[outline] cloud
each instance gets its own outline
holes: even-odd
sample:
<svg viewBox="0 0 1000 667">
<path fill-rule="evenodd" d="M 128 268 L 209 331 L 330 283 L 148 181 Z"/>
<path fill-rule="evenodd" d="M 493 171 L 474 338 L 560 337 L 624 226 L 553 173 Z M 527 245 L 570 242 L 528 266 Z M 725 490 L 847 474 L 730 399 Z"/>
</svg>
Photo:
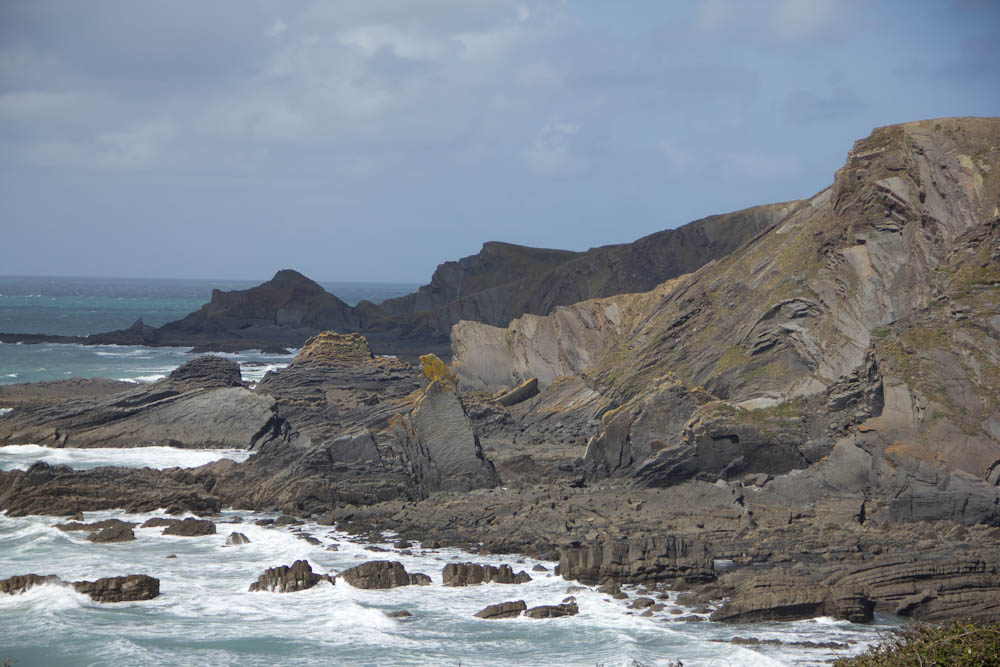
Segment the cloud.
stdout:
<svg viewBox="0 0 1000 667">
<path fill-rule="evenodd" d="M 703 33 L 735 33 L 744 36 L 761 36 L 774 40 L 792 42 L 814 39 L 828 33 L 853 11 L 853 0 L 760 0 L 752 3 L 741 0 L 700 0 L 693 25 Z"/>
<path fill-rule="evenodd" d="M 570 174 L 582 171 L 586 165 L 586 161 L 573 152 L 572 141 L 581 129 L 581 125 L 565 122 L 556 116 L 540 130 L 532 143 L 524 152 L 524 156 L 532 170 L 539 174 L 548 175 Z"/>
<path fill-rule="evenodd" d="M 841 85 L 828 95 L 817 94 L 809 91 L 802 90 L 794 91 L 787 96 L 783 106 L 784 115 L 791 122 L 801 125 L 806 125 L 818 122 L 836 120 L 854 115 L 865 107 L 863 100 L 850 90 Z"/>
</svg>

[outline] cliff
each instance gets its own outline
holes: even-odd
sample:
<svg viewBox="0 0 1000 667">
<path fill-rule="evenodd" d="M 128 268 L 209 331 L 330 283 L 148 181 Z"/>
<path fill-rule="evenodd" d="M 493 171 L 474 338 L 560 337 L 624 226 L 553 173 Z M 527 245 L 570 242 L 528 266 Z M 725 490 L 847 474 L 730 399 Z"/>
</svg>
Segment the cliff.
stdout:
<svg viewBox="0 0 1000 667">
<path fill-rule="evenodd" d="M 626 295 L 564 307 L 544 318 L 522 317 L 503 330 L 464 322 L 452 330 L 455 366 L 466 386 L 496 389 L 536 376 L 544 385 L 561 376 L 581 374 L 600 396 L 601 432 L 591 441 L 586 458 L 591 477 L 617 476 L 655 487 L 695 478 L 737 480 L 760 474 L 773 477 L 758 495 L 780 503 L 833 495 L 867 500 L 867 512 L 902 518 L 949 518 L 967 522 L 998 521 L 996 481 L 1000 464 L 1000 213 L 1000 119 L 962 118 L 925 121 L 879 128 L 855 144 L 832 186 L 796 205 L 779 222 L 730 255 L 642 295 Z"/>
</svg>

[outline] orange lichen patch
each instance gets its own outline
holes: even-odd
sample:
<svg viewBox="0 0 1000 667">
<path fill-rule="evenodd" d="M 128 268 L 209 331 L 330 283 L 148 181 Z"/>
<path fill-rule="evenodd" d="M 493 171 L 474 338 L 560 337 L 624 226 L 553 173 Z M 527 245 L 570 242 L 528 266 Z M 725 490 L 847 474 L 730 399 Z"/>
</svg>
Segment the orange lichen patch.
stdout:
<svg viewBox="0 0 1000 667">
<path fill-rule="evenodd" d="M 434 382 L 439 381 L 442 386 L 453 388 L 457 387 L 457 380 L 442 360 L 433 353 L 420 356 L 421 368 L 422 372 L 429 382 Z"/>
</svg>

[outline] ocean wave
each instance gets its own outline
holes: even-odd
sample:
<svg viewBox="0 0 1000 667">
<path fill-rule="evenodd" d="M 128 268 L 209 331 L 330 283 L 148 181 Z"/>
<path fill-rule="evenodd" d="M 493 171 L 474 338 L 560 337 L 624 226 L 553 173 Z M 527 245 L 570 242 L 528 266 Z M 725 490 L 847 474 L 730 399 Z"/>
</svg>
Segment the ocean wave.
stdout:
<svg viewBox="0 0 1000 667">
<path fill-rule="evenodd" d="M 37 461 L 44 461 L 52 465 L 64 464 L 76 469 L 87 469 L 104 466 L 144 467 L 163 469 L 172 467 L 193 468 L 225 458 L 241 461 L 246 460 L 252 453 L 246 450 L 228 449 L 184 449 L 169 447 L 107 448 L 52 448 L 31 444 L 0 446 L 0 470 L 25 470 Z"/>
</svg>

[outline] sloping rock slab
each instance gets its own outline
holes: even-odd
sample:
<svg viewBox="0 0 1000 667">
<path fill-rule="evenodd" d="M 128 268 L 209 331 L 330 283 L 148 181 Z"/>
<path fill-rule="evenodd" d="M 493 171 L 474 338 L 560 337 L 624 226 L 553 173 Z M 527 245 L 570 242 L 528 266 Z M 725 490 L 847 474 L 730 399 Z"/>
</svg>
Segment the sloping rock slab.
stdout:
<svg viewBox="0 0 1000 667">
<path fill-rule="evenodd" d="M 527 610 L 526 603 L 522 600 L 510 601 L 490 605 L 475 614 L 476 617 L 490 620 L 499 619 L 514 618 L 519 616 Z"/>
</svg>

